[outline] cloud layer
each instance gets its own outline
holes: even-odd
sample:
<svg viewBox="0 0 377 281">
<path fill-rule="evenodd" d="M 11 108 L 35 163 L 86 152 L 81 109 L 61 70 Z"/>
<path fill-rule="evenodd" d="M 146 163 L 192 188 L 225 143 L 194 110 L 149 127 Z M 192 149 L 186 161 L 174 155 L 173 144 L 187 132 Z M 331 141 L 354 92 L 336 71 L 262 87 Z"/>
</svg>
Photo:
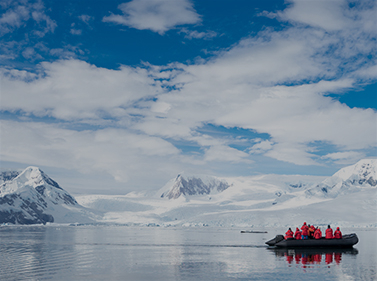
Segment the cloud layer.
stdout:
<svg viewBox="0 0 377 281">
<path fill-rule="evenodd" d="M 31 71 L 1 68 L 2 90 L 1 111 L 16 114 L 17 118 L 2 121 L 1 158 L 5 161 L 28 163 L 39 161 L 38 165 L 72 168 L 82 171 L 105 171 L 121 182 L 146 184 L 154 179 L 169 177 L 182 170 L 215 170 L 222 162 L 231 165 L 253 165 L 256 156 L 299 165 L 322 165 L 330 160 L 339 163 L 354 162 L 376 147 L 376 111 L 372 109 L 351 108 L 330 97 L 330 93 L 341 94 L 364 83 L 370 83 L 377 80 L 376 63 L 376 19 L 372 16 L 377 6 L 374 2 L 364 2 L 350 7 L 346 1 L 332 1 L 328 3 L 304 1 L 293 1 L 285 10 L 269 15 L 289 25 L 283 30 L 266 29 L 256 35 L 245 38 L 226 50 L 220 51 L 209 59 L 192 64 L 173 63 L 165 66 L 146 65 L 138 67 L 122 66 L 116 70 L 101 68 L 78 59 L 69 59 L 40 63 L 37 71 Z M 105 17 L 104 21 L 117 23 L 140 29 L 148 29 L 162 34 L 178 25 L 200 23 L 200 18 L 189 1 L 155 1 L 152 8 L 149 1 L 134 0 L 118 7 L 124 14 Z M 200 131 L 207 124 L 228 129 L 230 134 L 220 136 Z M 234 128 L 262 134 L 266 137 L 238 137 L 231 134 Z"/>
<path fill-rule="evenodd" d="M 43 37 L 46 33 L 50 32 L 54 32 L 57 25 L 56 22 L 46 15 L 44 6 L 41 1 L 37 1 L 33 3 L 29 3 L 28 1 L 3 1 L 0 5 L 5 12 L 1 14 L 0 21 L 0 34 L 3 35 L 11 32 L 16 29 L 22 27 L 28 20 L 32 21 L 36 27 L 33 33 L 39 37 Z"/>
<path fill-rule="evenodd" d="M 196 12 L 190 0 L 156 0 L 152 1 L 146 0 L 132 0 L 132 1 L 119 5 L 118 7 L 123 13 L 123 15 L 119 15 L 112 14 L 103 18 L 103 21 L 127 26 L 141 30 L 150 30 L 162 34 L 176 26 L 188 24 L 195 24 L 201 22 L 200 17 Z"/>
</svg>

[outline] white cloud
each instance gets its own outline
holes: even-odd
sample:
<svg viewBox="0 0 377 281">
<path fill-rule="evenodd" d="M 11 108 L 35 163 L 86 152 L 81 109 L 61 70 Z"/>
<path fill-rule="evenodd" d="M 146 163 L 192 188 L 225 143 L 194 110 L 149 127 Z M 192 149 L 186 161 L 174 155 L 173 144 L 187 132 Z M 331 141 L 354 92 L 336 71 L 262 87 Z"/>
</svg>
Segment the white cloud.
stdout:
<svg viewBox="0 0 377 281">
<path fill-rule="evenodd" d="M 13 1 L 1 1 L 0 4 L 4 11 L 0 16 L 0 59 L 9 60 L 13 60 L 19 58 L 22 60 L 26 59 L 33 63 L 36 60 L 42 60 L 46 51 L 40 47 L 45 44 L 40 40 L 48 33 L 53 33 L 57 26 L 56 22 L 47 15 L 42 1 L 15 0 Z M 15 34 L 23 35 L 20 37 Z"/>
<path fill-rule="evenodd" d="M 281 83 L 298 82 L 304 79 L 309 80 L 314 79 L 319 76 L 324 77 L 329 76 L 333 76 L 333 69 L 326 67 L 329 62 L 327 57 L 316 58 L 317 52 L 330 43 L 328 38 L 323 38 L 323 33 L 311 32 L 307 30 L 304 34 L 301 30 L 293 29 L 278 33 L 272 32 L 266 32 L 257 37 L 249 38 L 241 40 L 236 46 L 226 51 L 218 53 L 217 57 L 205 63 L 190 66 L 185 68 L 185 72 L 173 81 L 176 83 L 187 83 L 196 82 L 194 86 L 210 86 L 209 89 L 200 88 L 201 91 L 206 90 L 210 94 L 220 92 L 224 92 L 224 88 L 235 93 L 242 93 L 245 89 L 240 87 L 251 85 L 273 85 L 277 83 Z"/>
<path fill-rule="evenodd" d="M 355 1 L 351 8 L 349 1 L 342 0 L 324 1 L 313 1 L 291 0 L 292 4 L 286 9 L 278 13 L 281 20 L 289 21 L 295 25 L 302 25 L 312 28 L 320 29 L 326 32 L 326 36 L 330 36 L 336 39 L 331 46 L 336 49 L 328 49 L 328 51 L 333 53 L 333 57 L 340 57 L 350 59 L 361 54 L 367 55 L 376 52 L 375 44 L 372 38 L 376 38 L 377 10 L 376 2 L 372 0 L 360 1 Z M 355 64 L 355 70 L 360 66 Z M 376 60 L 370 60 L 375 64 Z"/>
<path fill-rule="evenodd" d="M 297 143 L 280 142 L 274 145 L 272 150 L 267 151 L 264 155 L 284 162 L 292 163 L 298 165 L 318 165 L 320 164 L 311 158 L 314 156 L 307 152 L 307 148 L 305 145 Z"/>
<path fill-rule="evenodd" d="M 180 33 L 184 33 L 185 34 L 185 38 L 190 39 L 190 40 L 194 38 L 195 39 L 201 39 L 208 40 L 212 38 L 217 36 L 217 33 L 213 31 L 201 32 L 189 30 L 186 28 L 182 28 L 180 31 Z"/>
<path fill-rule="evenodd" d="M 204 156 L 205 161 L 221 161 L 233 163 L 252 163 L 252 162 L 249 158 L 248 160 L 249 155 L 246 153 L 230 147 L 229 146 L 221 145 L 216 145 L 211 147 L 205 151 L 205 158 Z"/>
<path fill-rule="evenodd" d="M 66 45 L 62 47 L 64 48 L 54 48 L 50 49 L 46 48 L 45 50 L 42 50 L 52 56 L 54 56 L 60 59 L 67 59 L 65 60 L 73 59 L 81 55 L 83 55 L 86 53 L 82 50 L 81 50 L 79 46 Z"/>
<path fill-rule="evenodd" d="M 163 34 L 167 31 L 176 27 L 177 26 L 187 24 L 195 24 L 201 21 L 200 17 L 196 12 L 190 0 L 156 0 L 152 1 L 146 0 L 134 0 L 122 4 L 117 7 L 123 12 L 123 15 L 111 15 L 103 18 L 103 22 L 111 22 L 142 30 L 151 30 L 160 34 Z"/>
<path fill-rule="evenodd" d="M 321 157 L 324 159 L 328 159 L 335 160 L 336 163 L 345 165 L 348 164 L 353 164 L 359 160 L 365 157 L 365 154 L 360 152 L 354 151 L 343 151 L 345 152 L 340 152 L 330 153 Z"/>
<path fill-rule="evenodd" d="M 80 29 L 71 28 L 70 33 L 74 35 L 81 35 L 82 34 L 82 30 Z"/>
<path fill-rule="evenodd" d="M 261 139 L 261 141 L 257 143 L 250 148 L 250 153 L 260 154 L 261 153 L 265 153 L 267 151 L 272 149 L 274 143 L 268 140 L 262 141 Z"/>
<path fill-rule="evenodd" d="M 45 8 L 40 0 L 35 2 L 25 0 L 27 1 L 13 1 L 10 3 L 6 3 L 3 5 L 3 9 L 7 9 L 5 13 L 2 14 L 0 18 L 0 34 L 4 34 L 9 33 L 13 31 L 18 28 L 22 27 L 26 22 L 32 19 L 38 24 L 38 27 L 33 30 L 33 33 L 39 37 L 43 37 L 46 33 L 50 32 L 54 32 L 57 25 L 56 22 L 46 15 Z"/>
<path fill-rule="evenodd" d="M 82 172 L 89 172 L 94 171 L 105 172 L 113 176 L 116 180 L 126 182 L 130 179 L 136 178 L 140 181 L 146 175 L 160 179 L 158 173 L 169 174 L 171 170 L 176 171 L 176 169 L 171 167 L 173 162 L 179 170 L 179 166 L 174 157 L 180 152 L 168 142 L 156 137 L 151 137 L 146 135 L 136 134 L 124 129 L 106 129 L 95 131 L 77 131 L 61 128 L 53 124 L 28 122 L 1 121 L 1 131 L 7 133 L 1 135 L 1 161 L 10 161 L 22 163 L 33 163 L 39 165 L 78 170 Z"/>
<path fill-rule="evenodd" d="M 320 82 L 315 84 L 296 86 L 278 86 L 269 88 L 267 87 L 259 91 L 259 97 L 244 104 L 240 104 L 236 109 L 221 116 L 215 122 L 232 127 L 237 125 L 246 128 L 255 129 L 259 132 L 263 132 L 268 133 L 274 137 L 274 140 L 305 143 L 315 140 L 328 140 L 342 146 L 348 146 L 355 150 L 366 146 L 373 145 L 373 137 L 374 131 L 367 128 L 373 128 L 374 119 L 377 114 L 372 110 L 352 109 L 333 100 L 329 97 L 323 96 L 322 93 L 337 91 L 343 88 L 347 88 L 352 84 L 347 80 L 342 81 L 326 82 Z M 352 116 L 351 120 L 346 116 Z"/>
<path fill-rule="evenodd" d="M 189 125 L 185 124 L 185 123 L 178 119 L 170 118 L 159 118 L 158 115 L 155 117 L 143 118 L 142 121 L 138 122 L 131 127 L 134 129 L 139 130 L 149 135 L 161 136 L 163 137 L 177 139 L 182 139 L 191 138 L 192 132 Z"/>
<path fill-rule="evenodd" d="M 80 15 L 78 18 L 82 21 L 87 24 L 89 24 L 90 21 L 94 19 L 94 17 L 88 15 L 82 14 L 84 15 Z"/>
<path fill-rule="evenodd" d="M 153 78 L 149 77 L 145 69 L 123 67 L 119 70 L 111 70 L 103 68 L 99 68 L 82 61 L 72 59 L 57 61 L 50 63 L 41 63 L 42 74 L 31 81 L 23 81 L 20 73 L 16 71 L 10 72 L 3 70 L 2 90 L 3 96 L 1 109 L 11 111 L 21 109 L 26 112 L 42 116 L 50 116 L 64 120 L 85 119 L 102 119 L 102 114 L 117 117 L 117 113 L 143 97 L 153 96 L 161 91 L 155 84 Z"/>
<path fill-rule="evenodd" d="M 151 111 L 157 113 L 161 113 L 166 114 L 171 109 L 171 105 L 169 103 L 163 102 L 154 102 L 151 107 Z"/>
<path fill-rule="evenodd" d="M 38 23 L 44 22 L 45 23 L 45 27 L 43 29 L 39 30 L 34 30 L 34 33 L 38 35 L 39 37 L 43 37 L 46 33 L 51 32 L 52 34 L 57 26 L 56 22 L 46 15 L 43 10 L 39 10 L 37 11 L 33 11 L 32 14 L 32 18 Z"/>
<path fill-rule="evenodd" d="M 293 4 L 283 11 L 277 14 L 284 20 L 292 21 L 294 23 L 300 23 L 312 26 L 321 28 L 332 31 L 342 30 L 351 26 L 352 22 L 345 14 L 345 9 L 347 4 L 344 0 L 321 1 L 290 0 L 292 1 L 289 1 Z"/>
<path fill-rule="evenodd" d="M 0 30 L 2 34 L 8 33 L 12 31 L 15 27 L 16 28 L 20 27 L 23 22 L 28 20 L 30 17 L 30 13 L 27 7 L 23 6 L 19 6 L 12 9 L 10 9 L 3 14 L 1 15 L 0 22 Z"/>
<path fill-rule="evenodd" d="M 35 49 L 31 47 L 27 47 L 27 49 L 26 47 L 22 53 L 22 56 L 27 59 L 33 60 L 36 59 L 42 59 L 42 57 L 38 54 L 36 53 Z"/>
<path fill-rule="evenodd" d="M 377 79 L 377 64 L 366 68 L 360 68 L 360 69 L 355 71 L 355 77 L 364 80 L 372 80 L 372 81 Z"/>
</svg>

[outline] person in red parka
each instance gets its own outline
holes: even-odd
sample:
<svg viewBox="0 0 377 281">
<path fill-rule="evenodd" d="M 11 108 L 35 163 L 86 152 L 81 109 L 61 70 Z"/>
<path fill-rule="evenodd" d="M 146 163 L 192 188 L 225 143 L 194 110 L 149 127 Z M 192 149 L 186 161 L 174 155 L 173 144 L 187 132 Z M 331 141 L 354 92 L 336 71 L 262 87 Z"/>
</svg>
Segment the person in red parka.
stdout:
<svg viewBox="0 0 377 281">
<path fill-rule="evenodd" d="M 302 239 L 308 239 L 308 231 L 309 227 L 305 224 L 307 223 L 305 221 L 302 227 L 301 226 L 302 234 Z"/>
<path fill-rule="evenodd" d="M 333 231 L 330 226 L 329 224 L 328 227 L 326 230 L 325 238 L 328 239 L 333 239 Z"/>
<path fill-rule="evenodd" d="M 314 234 L 314 238 L 316 239 L 318 239 L 322 238 L 322 233 L 319 227 L 315 230 Z"/>
<path fill-rule="evenodd" d="M 337 239 L 342 239 L 342 234 L 338 226 L 336 230 L 334 233 L 334 238 Z"/>
<path fill-rule="evenodd" d="M 299 229 L 299 228 L 296 227 L 296 230 L 294 236 L 295 239 L 300 240 L 301 238 L 302 233 L 301 232 Z"/>
<path fill-rule="evenodd" d="M 286 234 L 285 239 L 293 239 L 293 237 L 294 233 L 292 231 L 290 227 L 287 232 L 284 234 Z"/>
</svg>

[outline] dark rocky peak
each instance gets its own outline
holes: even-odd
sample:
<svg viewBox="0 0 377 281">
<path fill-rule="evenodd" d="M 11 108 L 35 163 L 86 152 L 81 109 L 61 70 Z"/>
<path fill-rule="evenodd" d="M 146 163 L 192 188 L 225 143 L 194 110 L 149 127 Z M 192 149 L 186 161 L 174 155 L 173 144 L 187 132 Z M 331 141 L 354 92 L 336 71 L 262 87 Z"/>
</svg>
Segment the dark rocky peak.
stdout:
<svg viewBox="0 0 377 281">
<path fill-rule="evenodd" d="M 4 172 L 0 172 L 0 184 L 1 184 L 7 181 L 10 181 L 17 177 L 20 173 L 19 171 L 2 171 Z"/>
</svg>

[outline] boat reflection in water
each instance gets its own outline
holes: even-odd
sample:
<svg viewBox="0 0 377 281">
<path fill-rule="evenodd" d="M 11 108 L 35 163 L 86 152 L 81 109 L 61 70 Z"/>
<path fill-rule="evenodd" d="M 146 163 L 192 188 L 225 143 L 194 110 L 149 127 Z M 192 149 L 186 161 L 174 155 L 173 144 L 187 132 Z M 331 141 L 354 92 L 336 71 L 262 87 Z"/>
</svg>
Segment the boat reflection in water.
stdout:
<svg viewBox="0 0 377 281">
<path fill-rule="evenodd" d="M 345 249 L 337 248 L 309 249 L 305 249 L 299 248 L 295 249 L 277 248 L 269 248 L 269 250 L 273 251 L 277 257 L 285 257 L 287 262 L 289 265 L 296 264 L 300 264 L 303 268 L 310 267 L 314 265 L 323 265 L 340 264 L 342 260 L 342 255 L 358 255 L 358 250 L 353 248 Z"/>
</svg>

